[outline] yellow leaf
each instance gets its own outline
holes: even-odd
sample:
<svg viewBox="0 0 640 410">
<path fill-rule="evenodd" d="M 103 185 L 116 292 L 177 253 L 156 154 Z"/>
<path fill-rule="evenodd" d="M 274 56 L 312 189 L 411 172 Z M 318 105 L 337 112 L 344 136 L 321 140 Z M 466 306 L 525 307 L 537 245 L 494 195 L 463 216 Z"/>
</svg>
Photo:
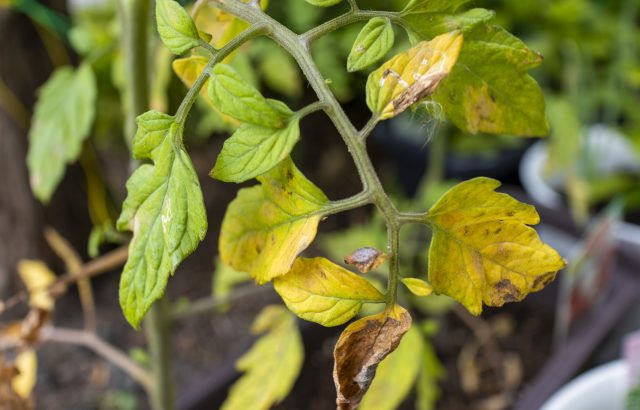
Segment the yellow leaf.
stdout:
<svg viewBox="0 0 640 410">
<path fill-rule="evenodd" d="M 173 70 L 180 79 L 188 88 L 192 87 L 199 75 L 201 74 L 208 62 L 207 58 L 200 56 L 190 56 L 190 57 L 175 59 L 172 63 Z M 240 122 L 234 118 L 223 114 L 213 105 L 207 94 L 209 79 L 207 79 L 204 84 L 200 92 L 200 94 L 211 108 L 220 115 L 224 122 L 233 126 L 239 126 Z"/>
<path fill-rule="evenodd" d="M 20 396 L 25 399 L 29 399 L 32 391 L 36 383 L 37 373 L 37 357 L 35 351 L 31 349 L 25 349 L 19 353 L 15 360 L 14 364 L 19 373 L 11 381 L 11 385 L 14 391 Z"/>
<path fill-rule="evenodd" d="M 417 296 L 428 296 L 432 294 L 433 290 L 432 286 L 428 283 L 420 279 L 416 278 L 402 278 L 401 281 L 407 288 L 410 292 Z"/>
<path fill-rule="evenodd" d="M 304 358 L 304 350 L 301 337 L 294 317 L 282 306 L 273 305 L 265 307 L 256 319 L 252 329 L 255 334 L 265 334 L 255 342 L 250 350 L 239 359 L 236 364 L 237 369 L 245 374 L 231 387 L 228 397 L 220 409 L 225 410 L 267 410 L 287 396 L 294 384 L 300 371 Z"/>
<path fill-rule="evenodd" d="M 324 326 L 336 326 L 344 323 L 354 317 L 360 310 L 364 302 L 384 302 L 384 296 L 366 280 L 324 258 L 298 258 L 289 273 L 274 279 L 274 287 L 290 310 L 303 319 L 318 323 Z"/>
<path fill-rule="evenodd" d="M 392 118 L 406 110 L 409 106 L 433 93 L 442 80 L 450 73 L 457 60 L 463 41 L 463 35 L 458 32 L 451 32 L 436 37 L 429 41 L 422 42 L 407 51 L 397 55 L 370 74 L 367 84 L 367 103 L 372 112 L 382 119 Z"/>
<path fill-rule="evenodd" d="M 49 293 L 48 288 L 56 279 L 55 273 L 54 275 L 43 262 L 32 260 L 21 260 L 18 265 L 18 271 L 21 278 L 25 284 L 29 293 L 30 298 L 29 303 L 31 307 L 38 308 L 47 311 L 53 310 L 54 300 Z"/>
<path fill-rule="evenodd" d="M 262 185 L 241 189 L 236 198 L 229 206 L 223 221 L 219 241 L 220 258 L 225 263 L 240 271 L 248 272 L 259 283 L 263 283 L 285 274 L 290 270 L 298 254 L 308 247 L 315 237 L 321 216 L 321 210 L 328 200 L 322 191 L 304 177 L 288 157 L 273 169 L 257 178 Z"/>
<path fill-rule="evenodd" d="M 356 409 L 370 385 L 374 377 L 379 363 L 388 355 L 395 350 L 403 336 L 411 328 L 411 317 L 405 309 L 395 304 L 392 308 L 376 315 L 365 317 L 349 325 L 342 333 L 334 349 L 334 366 L 333 377 L 337 392 L 337 410 L 349 410 Z"/>
<path fill-rule="evenodd" d="M 412 327 L 401 340 L 398 348 L 381 362 L 376 372 L 376 376 L 358 408 L 360 410 L 395 410 L 403 401 L 409 393 L 415 382 L 422 365 L 422 358 L 424 347 L 423 336 L 417 328 Z"/>
<path fill-rule="evenodd" d="M 556 272 L 565 266 L 565 262 L 557 252 L 540 240 L 535 230 L 529 226 L 539 223 L 539 217 L 534 207 L 520 202 L 505 194 L 500 194 L 493 191 L 501 185 L 498 181 L 487 178 L 476 178 L 457 185 L 446 193 L 430 210 L 427 218 L 433 229 L 434 234 L 429 251 L 429 280 L 435 292 L 448 295 L 460 302 L 474 315 L 481 314 L 483 301 L 487 306 L 502 306 L 505 302 L 521 301 L 527 294 L 540 290 L 555 278 Z"/>
</svg>

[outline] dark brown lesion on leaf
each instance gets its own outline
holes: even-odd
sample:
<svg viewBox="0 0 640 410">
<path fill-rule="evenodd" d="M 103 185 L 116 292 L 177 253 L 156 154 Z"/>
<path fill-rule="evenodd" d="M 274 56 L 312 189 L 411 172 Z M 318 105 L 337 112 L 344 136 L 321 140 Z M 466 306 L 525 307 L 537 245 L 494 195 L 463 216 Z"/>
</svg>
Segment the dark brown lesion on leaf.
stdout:
<svg viewBox="0 0 640 410">
<path fill-rule="evenodd" d="M 545 287 L 556 278 L 556 272 L 550 272 L 539 276 L 535 279 L 535 280 L 533 284 L 533 290 L 539 290 Z"/>
<path fill-rule="evenodd" d="M 448 72 L 443 72 L 441 73 L 434 73 L 430 75 L 426 75 L 419 79 L 395 99 L 393 100 L 394 114 L 395 116 L 405 111 L 408 107 L 432 94 L 440 83 L 448 74 Z"/>
<path fill-rule="evenodd" d="M 508 279 L 502 279 L 494 285 L 498 297 L 505 303 L 515 302 L 521 300 L 525 297 L 520 290 Z"/>
</svg>

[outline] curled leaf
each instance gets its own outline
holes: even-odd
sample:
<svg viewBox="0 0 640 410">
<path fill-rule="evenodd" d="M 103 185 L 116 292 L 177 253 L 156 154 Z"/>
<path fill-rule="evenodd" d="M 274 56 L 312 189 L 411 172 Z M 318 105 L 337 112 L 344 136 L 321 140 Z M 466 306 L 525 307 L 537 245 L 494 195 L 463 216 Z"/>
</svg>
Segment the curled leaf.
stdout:
<svg viewBox="0 0 640 410">
<path fill-rule="evenodd" d="M 372 247 L 364 247 L 356 250 L 344 258 L 345 264 L 354 265 L 361 273 L 366 273 L 378 267 L 388 259 L 388 255 Z"/>
<path fill-rule="evenodd" d="M 508 302 L 521 301 L 527 294 L 540 290 L 555 278 L 556 272 L 565 266 L 565 262 L 555 250 L 541 241 L 534 229 L 529 226 L 539 223 L 539 217 L 534 207 L 520 202 L 508 195 L 494 192 L 500 183 L 490 178 L 476 178 L 457 185 L 446 193 L 430 210 L 427 218 L 433 229 L 433 237 L 429 252 L 429 280 L 435 292 L 446 294 L 461 303 L 475 316 L 481 313 L 483 304 L 499 307 Z"/>
<path fill-rule="evenodd" d="M 402 337 L 411 328 L 411 317 L 407 311 L 398 305 L 394 305 L 394 307 L 379 314 L 363 318 L 349 325 L 342 333 L 334 349 L 334 367 L 333 376 L 337 392 L 337 398 L 336 402 L 338 410 L 347 410 L 356 409 L 373 380 L 378 365 L 384 358 L 396 349 Z"/>
<path fill-rule="evenodd" d="M 301 318 L 318 323 L 324 326 L 337 326 L 353 318 L 360 310 L 363 303 L 384 301 L 384 296 L 366 280 L 324 258 L 298 258 L 289 273 L 274 280 L 274 288 L 281 296 L 290 310 Z"/>
<path fill-rule="evenodd" d="M 456 62 L 463 42 L 463 34 L 456 32 L 451 32 L 420 43 L 403 53 L 397 55 L 370 74 L 367 84 L 367 104 L 373 113 L 381 119 L 391 118 L 405 111 L 409 106 L 433 93 L 444 78 L 450 73 Z"/>
</svg>

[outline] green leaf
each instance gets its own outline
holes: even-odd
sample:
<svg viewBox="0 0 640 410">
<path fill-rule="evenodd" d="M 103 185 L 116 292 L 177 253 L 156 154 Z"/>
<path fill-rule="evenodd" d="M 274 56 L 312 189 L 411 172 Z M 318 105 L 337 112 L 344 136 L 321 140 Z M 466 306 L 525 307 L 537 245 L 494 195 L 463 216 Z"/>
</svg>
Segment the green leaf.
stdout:
<svg viewBox="0 0 640 410">
<path fill-rule="evenodd" d="M 286 275 L 274 278 L 274 287 L 283 299 L 289 310 L 306 320 L 318 323 L 324 326 L 336 326 L 344 323 L 357 315 L 364 303 L 384 302 L 384 296 L 367 281 L 358 275 L 343 268 L 324 258 L 298 258 L 290 271 Z"/>
<path fill-rule="evenodd" d="M 172 0 L 156 0 L 156 9 L 157 29 L 163 42 L 174 54 L 178 55 L 200 44 L 200 36 L 195 24 L 185 9 L 178 3 Z"/>
<path fill-rule="evenodd" d="M 534 207 L 520 202 L 509 196 L 493 191 L 501 185 L 498 181 L 487 178 L 476 178 L 459 184 L 447 192 L 428 212 L 427 221 L 432 226 L 433 234 L 429 252 L 429 280 L 436 294 L 444 293 L 462 303 L 473 315 L 480 315 L 483 304 L 499 307 L 508 302 L 520 301 L 529 293 L 539 291 L 554 279 L 557 271 L 565 267 L 565 262 L 556 251 L 541 241 L 534 229 L 529 226 L 539 223 L 539 217 Z"/>
<path fill-rule="evenodd" d="M 270 128 L 282 128 L 285 124 L 287 117 L 283 116 L 281 112 L 264 98 L 259 91 L 245 81 L 241 77 L 234 68 L 226 64 L 218 64 L 214 67 L 209 83 L 209 96 L 213 103 L 222 113 L 235 118 L 243 122 Z"/>
<path fill-rule="evenodd" d="M 328 7 L 339 4 L 342 0 L 304 0 L 308 3 L 315 6 L 322 7 Z"/>
<path fill-rule="evenodd" d="M 434 13 L 441 12 L 454 12 L 463 5 L 470 2 L 472 0 L 410 0 L 401 13 L 406 14 L 428 12 Z"/>
<path fill-rule="evenodd" d="M 405 285 L 410 292 L 417 296 L 428 296 L 432 294 L 433 290 L 432 286 L 426 282 L 420 279 L 416 278 L 400 278 L 401 282 Z"/>
<path fill-rule="evenodd" d="M 260 334 L 268 332 L 255 342 L 251 349 L 240 358 L 236 364 L 237 369 L 245 374 L 230 388 L 229 395 L 223 404 L 220 410 L 267 410 L 277 403 L 281 401 L 289 394 L 300 372 L 304 359 L 304 349 L 301 336 L 296 324 L 295 317 L 288 312 L 282 306 L 272 305 L 264 308 L 254 322 L 252 330 L 254 334 Z"/>
<path fill-rule="evenodd" d="M 376 376 L 358 408 L 360 410 L 394 410 L 403 402 L 414 384 L 420 370 L 424 344 L 421 332 L 413 326 L 401 340 L 397 348 L 382 361 L 376 370 Z"/>
<path fill-rule="evenodd" d="M 48 202 L 65 172 L 66 164 L 73 162 L 79 157 L 83 141 L 88 137 L 95 117 L 96 89 L 96 80 L 90 65 L 84 64 L 74 71 L 71 67 L 59 67 L 40 89 L 29 133 L 29 150 L 27 156 L 27 164 L 30 175 L 30 184 L 35 196 L 44 203 Z"/>
<path fill-rule="evenodd" d="M 211 173 L 211 177 L 228 182 L 242 182 L 258 176 L 268 171 L 288 157 L 300 137 L 299 116 L 293 116 L 284 128 L 277 129 L 264 127 L 251 124 L 242 124 L 238 130 L 225 142 L 222 150 Z M 286 107 L 288 115 L 292 115 L 291 111 Z"/>
<path fill-rule="evenodd" d="M 349 72 L 352 72 L 364 69 L 384 57 L 389 50 L 393 47 L 394 41 L 394 33 L 391 21 L 387 18 L 375 17 L 368 21 L 357 36 L 347 60 L 347 68 Z"/>
<path fill-rule="evenodd" d="M 290 159 L 286 159 L 277 166 L 257 178 L 261 185 L 242 189 L 228 207 L 222 224 L 219 245 L 220 256 L 223 262 L 238 270 L 247 272 L 260 283 L 266 282 L 289 271 L 299 253 L 308 247 L 315 237 L 321 216 L 320 211 L 328 201 L 323 192 L 309 181 L 295 166 Z"/>
<path fill-rule="evenodd" d="M 131 176 L 127 182 L 128 195 L 118 222 L 119 230 L 133 230 L 133 238 L 129 247 L 129 257 L 122 274 L 120 284 L 120 303 L 128 321 L 136 328 L 152 304 L 163 295 L 169 275 L 173 273 L 182 260 L 192 253 L 205 235 L 207 227 L 206 213 L 199 181 L 190 159 L 181 144 L 182 128 L 171 116 L 150 110 L 137 118 L 138 130 L 134 138 L 133 154 L 136 159 L 151 160 L 154 164 L 142 164 Z"/>
<path fill-rule="evenodd" d="M 538 65 L 543 60 L 540 55 L 530 50 L 519 40 L 501 28 L 482 24 L 465 34 L 465 42 L 456 65 L 451 73 L 434 94 L 435 100 L 441 104 L 450 120 L 461 130 L 475 134 L 480 132 L 499 134 L 503 133 L 507 134 L 529 136 L 544 136 L 548 132 L 543 95 L 537 82 L 525 71 Z"/>
<path fill-rule="evenodd" d="M 446 32 L 459 31 L 464 33 L 481 23 L 487 22 L 493 19 L 495 15 L 495 12 L 480 8 L 476 8 L 457 14 L 424 12 L 426 13 L 414 13 L 404 16 L 403 19 L 405 26 L 422 39 L 429 39 Z"/>
<path fill-rule="evenodd" d="M 453 31 L 452 33 L 443 34 L 429 41 L 423 41 L 410 49 L 395 56 L 369 75 L 366 88 L 368 108 L 382 120 L 391 118 L 403 112 L 412 105 L 433 93 L 447 76 L 455 65 L 463 43 L 463 35 Z"/>
</svg>

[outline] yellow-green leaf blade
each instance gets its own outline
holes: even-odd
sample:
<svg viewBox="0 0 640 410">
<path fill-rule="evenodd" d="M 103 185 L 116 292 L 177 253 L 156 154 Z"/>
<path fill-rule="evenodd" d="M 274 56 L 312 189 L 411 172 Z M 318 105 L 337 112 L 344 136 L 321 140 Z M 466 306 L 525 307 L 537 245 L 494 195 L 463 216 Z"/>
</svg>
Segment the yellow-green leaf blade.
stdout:
<svg viewBox="0 0 640 410">
<path fill-rule="evenodd" d="M 168 115 L 151 111 L 138 117 L 138 131 L 134 139 L 133 150 L 135 158 L 151 160 L 153 164 L 143 164 L 131 176 L 127 182 L 128 195 L 118 222 L 118 229 L 133 231 L 133 238 L 129 246 L 129 257 L 122 273 L 120 284 L 120 303 L 126 318 L 136 328 L 152 304 L 163 295 L 168 279 L 183 259 L 193 252 L 206 233 L 207 223 L 205 208 L 199 181 L 189 157 L 182 147 L 176 146 L 175 141 L 180 138 L 181 127 Z"/>
<path fill-rule="evenodd" d="M 236 364 L 237 368 L 245 374 L 231 387 L 229 395 L 221 407 L 222 410 L 267 410 L 287 396 L 299 374 L 304 358 L 304 350 L 301 337 L 294 317 L 281 306 L 267 306 L 256 319 L 253 327 L 254 333 L 260 334 L 266 332 Z"/>
<path fill-rule="evenodd" d="M 347 68 L 349 72 L 361 70 L 369 66 L 384 57 L 387 52 L 393 47 L 394 41 L 394 33 L 391 21 L 387 18 L 375 17 L 368 21 L 358 35 L 349 54 L 347 62 Z"/>
<path fill-rule="evenodd" d="M 367 104 L 371 111 L 381 119 L 391 118 L 401 113 L 413 104 L 433 93 L 444 78 L 450 73 L 456 62 L 463 43 L 463 37 L 461 33 L 454 32 L 441 35 L 430 41 L 423 41 L 407 51 L 397 55 L 370 74 L 367 83 Z"/>
<path fill-rule="evenodd" d="M 428 283 L 420 279 L 416 278 L 402 278 L 401 281 L 407 288 L 410 292 L 417 296 L 428 296 L 432 294 L 433 290 L 432 286 Z"/>
<path fill-rule="evenodd" d="M 381 362 L 376 371 L 376 376 L 358 408 L 362 410 L 394 410 L 401 404 L 410 391 L 415 382 L 422 364 L 422 358 L 424 346 L 423 335 L 413 326 L 405 335 L 396 349 Z"/>
<path fill-rule="evenodd" d="M 90 65 L 85 64 L 75 70 L 70 67 L 59 67 L 38 91 L 39 95 L 35 108 L 31 127 L 29 131 L 29 150 L 27 156 L 27 164 L 30 175 L 30 185 L 36 197 L 43 202 L 48 202 L 64 174 L 66 165 L 76 160 L 80 154 L 83 141 L 88 137 L 95 117 L 96 87 L 95 76 Z"/>
<path fill-rule="evenodd" d="M 357 315 L 364 303 L 371 302 L 384 302 L 384 296 L 365 279 L 323 258 L 298 258 L 289 272 L 285 275 L 274 279 L 274 287 L 291 311 L 303 319 L 318 323 L 324 326 L 336 326 L 344 323 Z"/>
<path fill-rule="evenodd" d="M 242 189 L 228 207 L 222 225 L 219 243 L 220 256 L 223 262 L 238 270 L 247 272 L 261 284 L 289 271 L 299 253 L 303 251 L 314 239 L 321 216 L 319 212 L 329 199 L 297 169 L 289 158 L 258 178 L 262 185 Z"/>
<path fill-rule="evenodd" d="M 250 124 L 244 124 L 225 142 L 222 150 L 211 173 L 211 177 L 228 182 L 243 182 L 265 173 L 282 161 L 287 158 L 300 137 L 299 116 L 291 119 L 284 128 L 277 129 L 258 126 Z"/>
<path fill-rule="evenodd" d="M 521 203 L 507 195 L 494 192 L 500 182 L 487 178 L 476 178 L 457 185 L 446 193 L 429 211 L 428 218 L 434 233 L 429 252 L 429 281 L 436 293 L 442 293 L 452 297 L 461 303 L 474 315 L 481 314 L 483 303 L 489 306 L 501 306 L 505 303 L 522 300 L 527 294 L 540 290 L 554 278 L 557 271 L 564 267 L 564 261 L 556 251 L 541 241 L 534 229 L 529 226 L 538 223 L 539 217 L 532 206 Z"/>
<path fill-rule="evenodd" d="M 199 45 L 200 41 L 200 36 L 194 22 L 184 8 L 178 2 L 171 0 L 156 0 L 156 10 L 157 30 L 164 44 L 175 54 L 179 55 L 190 49 Z"/>
<path fill-rule="evenodd" d="M 213 68 L 209 83 L 208 94 L 214 106 L 223 113 L 243 122 L 270 128 L 281 128 L 285 123 L 286 117 L 283 118 L 282 113 L 265 99 L 259 91 L 242 79 L 242 78 L 234 68 L 226 64 L 218 64 Z"/>
<path fill-rule="evenodd" d="M 308 3 L 315 6 L 320 7 L 328 7 L 339 4 L 342 0 L 304 0 Z"/>
</svg>

